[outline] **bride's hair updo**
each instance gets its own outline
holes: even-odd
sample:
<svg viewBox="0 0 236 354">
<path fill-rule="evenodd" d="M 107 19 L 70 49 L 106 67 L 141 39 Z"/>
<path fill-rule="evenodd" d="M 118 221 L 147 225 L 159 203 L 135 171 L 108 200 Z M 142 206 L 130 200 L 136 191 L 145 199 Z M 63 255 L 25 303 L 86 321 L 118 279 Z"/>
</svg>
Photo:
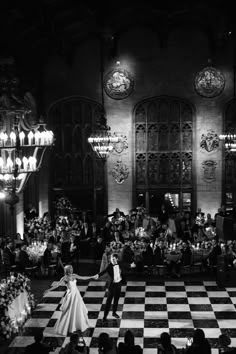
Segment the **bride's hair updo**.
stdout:
<svg viewBox="0 0 236 354">
<path fill-rule="evenodd" d="M 65 275 L 70 276 L 72 273 L 73 275 L 73 267 L 70 265 L 66 265 L 64 268 Z"/>
</svg>

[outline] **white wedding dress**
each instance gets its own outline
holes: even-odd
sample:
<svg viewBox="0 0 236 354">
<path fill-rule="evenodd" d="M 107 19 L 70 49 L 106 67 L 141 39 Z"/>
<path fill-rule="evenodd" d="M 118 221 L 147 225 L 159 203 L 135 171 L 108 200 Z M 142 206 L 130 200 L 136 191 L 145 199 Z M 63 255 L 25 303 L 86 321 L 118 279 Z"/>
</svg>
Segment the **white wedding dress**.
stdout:
<svg viewBox="0 0 236 354">
<path fill-rule="evenodd" d="M 88 317 L 88 312 L 80 293 L 77 287 L 76 283 L 76 279 L 72 280 L 69 280 L 67 284 L 67 291 L 62 303 L 61 308 L 61 314 L 56 324 L 55 331 L 59 334 L 65 336 L 69 335 L 67 333 L 72 333 L 79 330 L 83 332 L 88 328 L 91 327 Z"/>
</svg>

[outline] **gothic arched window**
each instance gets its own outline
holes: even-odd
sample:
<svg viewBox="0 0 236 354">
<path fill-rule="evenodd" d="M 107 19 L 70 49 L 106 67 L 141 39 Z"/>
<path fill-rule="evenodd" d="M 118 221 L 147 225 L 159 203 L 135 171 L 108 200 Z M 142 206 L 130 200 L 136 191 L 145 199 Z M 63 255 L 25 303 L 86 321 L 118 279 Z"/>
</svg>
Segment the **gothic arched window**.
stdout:
<svg viewBox="0 0 236 354">
<path fill-rule="evenodd" d="M 152 213 L 158 211 L 158 205 L 164 202 L 174 210 L 191 210 L 191 195 L 193 187 L 192 183 L 192 151 L 193 121 L 194 111 L 191 104 L 183 100 L 173 97 L 161 96 L 144 100 L 136 105 L 134 112 L 135 142 L 136 203 L 142 202 Z"/>
</svg>

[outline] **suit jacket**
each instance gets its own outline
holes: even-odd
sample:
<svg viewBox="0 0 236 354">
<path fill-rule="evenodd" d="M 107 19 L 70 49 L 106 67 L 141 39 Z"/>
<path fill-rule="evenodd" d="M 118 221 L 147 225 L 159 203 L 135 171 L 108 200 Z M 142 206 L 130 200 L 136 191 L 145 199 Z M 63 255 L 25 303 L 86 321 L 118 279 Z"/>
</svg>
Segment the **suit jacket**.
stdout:
<svg viewBox="0 0 236 354">
<path fill-rule="evenodd" d="M 19 254 L 19 264 L 22 269 L 24 269 L 24 267 L 27 267 L 31 265 L 31 260 L 30 262 L 29 256 L 26 251 L 22 250 L 21 250 Z"/>
<path fill-rule="evenodd" d="M 85 228 L 82 228 L 81 230 L 80 237 L 80 241 L 87 240 L 87 239 L 91 239 L 93 235 L 92 229 L 90 225 L 87 229 L 86 231 Z M 86 232 L 87 230 L 87 234 Z"/>
<path fill-rule="evenodd" d="M 111 263 L 109 263 L 107 267 L 102 271 L 98 274 L 99 276 L 100 277 L 105 274 L 107 273 L 109 275 L 110 279 L 108 286 L 108 287 L 112 286 L 114 279 L 114 275 L 113 264 Z M 122 266 L 118 263 L 119 266 L 121 271 L 120 273 L 121 275 L 122 283 L 126 282 L 125 281 L 124 271 Z"/>
<path fill-rule="evenodd" d="M 8 247 L 5 247 L 4 250 L 5 256 L 6 254 L 9 260 L 10 264 L 10 265 L 14 265 L 15 263 L 15 253 L 11 251 Z"/>
</svg>

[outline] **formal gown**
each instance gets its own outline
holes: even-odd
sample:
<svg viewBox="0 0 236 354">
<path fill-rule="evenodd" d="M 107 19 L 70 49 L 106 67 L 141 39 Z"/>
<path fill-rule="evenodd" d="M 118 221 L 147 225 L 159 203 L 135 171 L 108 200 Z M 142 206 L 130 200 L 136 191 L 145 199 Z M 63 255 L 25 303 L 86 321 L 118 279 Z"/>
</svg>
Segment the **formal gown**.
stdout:
<svg viewBox="0 0 236 354">
<path fill-rule="evenodd" d="M 61 314 L 58 320 L 56 325 L 55 330 L 58 334 L 65 336 L 69 333 L 75 332 L 79 330 L 83 332 L 88 328 L 91 327 L 88 317 L 88 311 L 86 307 L 79 291 L 76 283 L 76 279 L 72 280 L 69 280 L 67 284 L 67 290 L 61 306 Z"/>
</svg>

